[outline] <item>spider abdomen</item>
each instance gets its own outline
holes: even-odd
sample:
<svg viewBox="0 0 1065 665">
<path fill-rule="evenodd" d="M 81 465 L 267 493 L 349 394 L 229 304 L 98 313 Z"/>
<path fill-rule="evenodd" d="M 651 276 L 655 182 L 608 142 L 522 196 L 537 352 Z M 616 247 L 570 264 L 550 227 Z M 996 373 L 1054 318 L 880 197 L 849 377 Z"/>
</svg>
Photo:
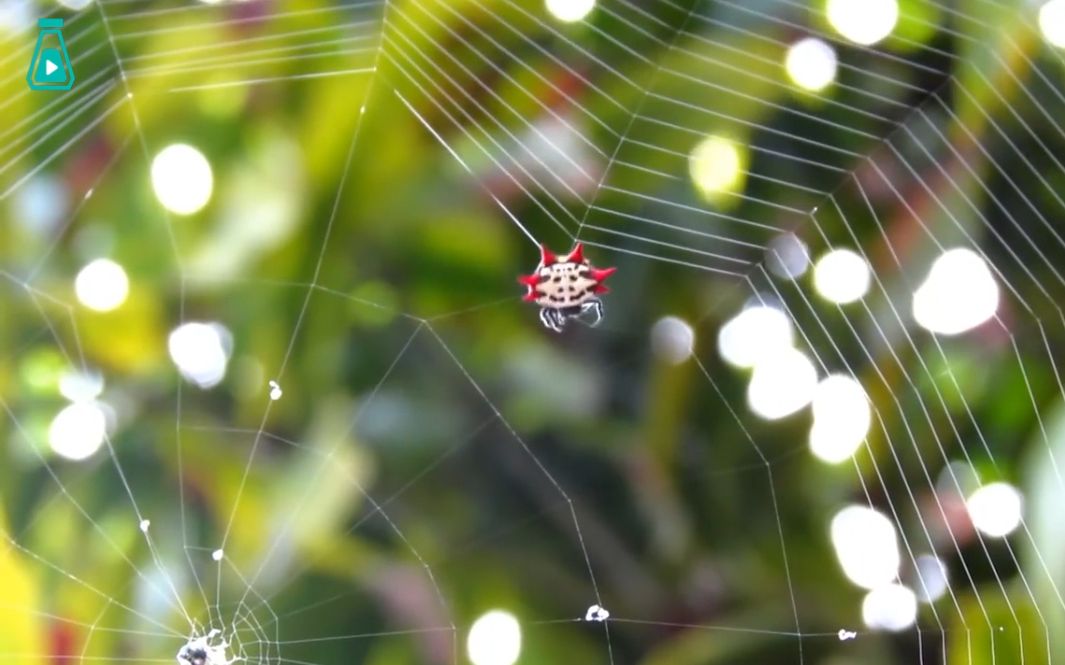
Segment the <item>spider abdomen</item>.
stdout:
<svg viewBox="0 0 1065 665">
<path fill-rule="evenodd" d="M 585 265 L 574 263 L 557 263 L 543 268 L 539 271 L 540 281 L 535 288 L 537 297 L 535 301 L 540 306 L 560 309 L 565 308 L 578 307 L 595 297 L 595 287 L 597 282 L 590 277 L 588 269 Z"/>
</svg>

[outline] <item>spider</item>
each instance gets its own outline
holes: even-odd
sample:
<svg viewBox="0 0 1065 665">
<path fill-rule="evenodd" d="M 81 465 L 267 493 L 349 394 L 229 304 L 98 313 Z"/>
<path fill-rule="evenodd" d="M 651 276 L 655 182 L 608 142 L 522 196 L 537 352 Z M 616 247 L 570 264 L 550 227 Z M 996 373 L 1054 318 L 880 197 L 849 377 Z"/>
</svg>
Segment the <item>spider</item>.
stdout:
<svg viewBox="0 0 1065 665">
<path fill-rule="evenodd" d="M 208 665 L 208 654 L 205 648 L 185 646 L 178 655 L 178 659 L 180 663 L 191 665 Z"/>
<path fill-rule="evenodd" d="M 601 269 L 594 268 L 584 256 L 582 246 L 579 242 L 567 256 L 556 256 L 545 246 L 541 246 L 541 260 L 533 274 L 519 277 L 518 282 L 529 288 L 523 300 L 541 305 L 540 318 L 544 326 L 556 332 L 562 332 L 567 320 L 591 311 L 596 315 L 592 326 L 598 325 L 604 314 L 602 302 L 597 296 L 609 291 L 602 282 L 617 270 L 613 267 Z"/>
<path fill-rule="evenodd" d="M 231 658 L 227 656 L 228 642 L 221 638 L 221 631 L 214 629 L 206 636 L 193 638 L 178 651 L 176 658 L 179 665 L 232 665 L 242 659 L 235 657 Z"/>
</svg>

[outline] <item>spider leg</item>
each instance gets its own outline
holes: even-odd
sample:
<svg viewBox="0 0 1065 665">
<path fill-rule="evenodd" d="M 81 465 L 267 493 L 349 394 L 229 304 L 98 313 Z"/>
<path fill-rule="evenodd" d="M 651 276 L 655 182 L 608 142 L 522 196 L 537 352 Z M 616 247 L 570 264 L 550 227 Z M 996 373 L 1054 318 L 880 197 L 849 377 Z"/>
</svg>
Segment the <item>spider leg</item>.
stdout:
<svg viewBox="0 0 1065 665">
<path fill-rule="evenodd" d="M 592 299 L 582 305 L 582 313 L 586 312 L 590 310 L 593 311 L 595 318 L 589 325 L 593 327 L 597 326 L 603 318 L 604 314 L 604 308 L 601 301 L 598 299 Z"/>
<path fill-rule="evenodd" d="M 565 326 L 567 317 L 560 311 L 556 309 L 551 311 L 556 325 L 555 331 L 561 333 Z"/>
<path fill-rule="evenodd" d="M 549 314 L 549 310 L 545 308 L 541 308 L 539 313 L 539 317 L 543 326 L 551 329 L 553 326 L 553 322 Z"/>
<path fill-rule="evenodd" d="M 561 327 L 554 317 L 555 311 L 548 308 L 542 308 L 540 311 L 540 319 L 543 325 L 557 333 L 557 332 L 561 332 Z"/>
</svg>

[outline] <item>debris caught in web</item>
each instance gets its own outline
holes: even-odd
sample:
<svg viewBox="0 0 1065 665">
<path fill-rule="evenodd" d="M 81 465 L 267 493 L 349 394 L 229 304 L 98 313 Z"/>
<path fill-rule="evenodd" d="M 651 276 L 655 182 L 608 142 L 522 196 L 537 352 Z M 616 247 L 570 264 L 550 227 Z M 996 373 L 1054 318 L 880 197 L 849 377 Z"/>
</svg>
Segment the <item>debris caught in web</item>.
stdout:
<svg viewBox="0 0 1065 665">
<path fill-rule="evenodd" d="M 855 639 L 857 636 L 857 632 L 849 631 L 844 629 L 840 629 L 838 633 L 838 637 L 840 641 L 846 641 Z"/>
<path fill-rule="evenodd" d="M 272 401 L 276 401 L 282 398 L 283 392 L 279 385 L 276 381 L 271 380 L 268 384 L 270 388 L 269 396 Z"/>
<path fill-rule="evenodd" d="M 598 605 L 591 605 L 587 611 L 584 620 L 590 622 L 604 622 L 609 618 L 610 614 L 606 609 Z"/>
</svg>

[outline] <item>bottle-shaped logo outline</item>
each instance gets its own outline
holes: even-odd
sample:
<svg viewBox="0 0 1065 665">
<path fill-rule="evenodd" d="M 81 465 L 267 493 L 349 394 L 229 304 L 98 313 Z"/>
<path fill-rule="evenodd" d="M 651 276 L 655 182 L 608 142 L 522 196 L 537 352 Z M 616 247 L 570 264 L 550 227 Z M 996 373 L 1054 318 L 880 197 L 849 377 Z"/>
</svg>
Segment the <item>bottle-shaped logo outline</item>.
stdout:
<svg viewBox="0 0 1065 665">
<path fill-rule="evenodd" d="M 62 31 L 63 18 L 42 18 L 38 20 L 39 32 L 34 52 L 28 69 L 27 81 L 32 90 L 70 90 L 75 82 L 75 77 Z M 44 40 L 52 35 L 58 40 L 58 48 L 52 46 L 44 47 Z"/>
</svg>

